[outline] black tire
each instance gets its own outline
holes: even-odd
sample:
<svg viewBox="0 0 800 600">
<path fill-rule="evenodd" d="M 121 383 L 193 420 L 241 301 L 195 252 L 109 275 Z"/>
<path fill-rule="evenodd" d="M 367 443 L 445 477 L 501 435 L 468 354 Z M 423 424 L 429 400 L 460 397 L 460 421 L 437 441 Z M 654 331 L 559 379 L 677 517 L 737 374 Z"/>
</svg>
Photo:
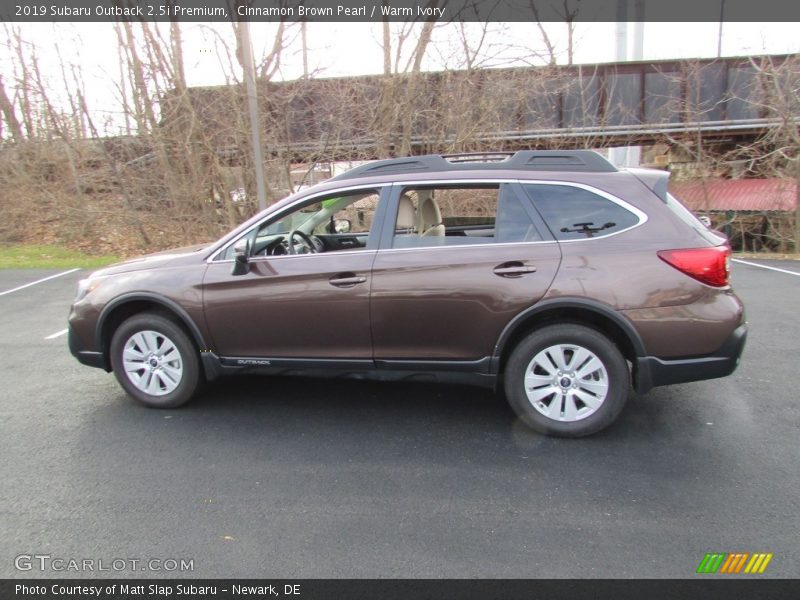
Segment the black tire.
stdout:
<svg viewBox="0 0 800 600">
<path fill-rule="evenodd" d="M 152 408 L 175 408 L 188 402 L 198 390 L 203 380 L 198 352 L 187 334 L 178 324 L 166 317 L 155 313 L 140 313 L 129 318 L 118 327 L 112 338 L 110 348 L 110 360 L 115 375 L 122 388 L 139 403 Z M 181 368 L 181 376 L 177 378 L 177 385 L 167 393 L 166 375 L 154 377 L 157 394 L 152 394 L 139 388 L 132 379 L 137 373 L 129 376 L 123 363 L 123 355 L 126 343 L 135 335 L 143 332 L 154 332 L 163 345 L 165 339 L 171 342 L 179 355 L 177 359 L 181 362 L 175 362 L 175 356 L 172 352 L 168 355 L 173 359 L 166 365 L 172 368 L 172 374 L 176 371 L 175 367 L 179 364 Z M 142 373 L 147 372 L 143 365 Z"/>
<path fill-rule="evenodd" d="M 630 393 L 630 374 L 627 363 L 617 346 L 607 336 L 592 328 L 574 323 L 566 323 L 546 326 L 533 332 L 519 342 L 510 355 L 504 371 L 504 388 L 510 405 L 522 421 L 535 430 L 550 435 L 562 437 L 583 437 L 597 432 L 608 426 L 618 417 Z M 592 353 L 602 363 L 605 373 L 599 370 L 583 380 L 573 375 L 581 369 L 564 373 L 565 377 L 560 379 L 559 370 L 554 376 L 554 382 L 549 383 L 542 381 L 552 376 L 538 367 L 531 368 L 543 395 L 549 389 L 555 390 L 551 396 L 535 403 L 540 409 L 535 408 L 534 401 L 529 399 L 526 391 L 525 378 L 535 358 L 543 350 L 561 345 L 580 347 Z M 596 408 L 583 404 L 582 399 L 575 402 L 572 387 L 581 387 L 583 381 L 596 387 L 598 383 L 607 385 L 605 397 Z M 558 420 L 542 413 L 545 411 L 558 415 L 560 419 L 567 419 L 566 402 L 571 402 L 571 409 L 588 413 L 573 420 Z M 561 355 L 566 359 L 578 356 L 568 350 Z M 585 389 L 579 389 L 580 397 L 586 397 Z M 572 382 L 571 386 L 561 387 L 561 382 Z M 552 365 L 559 366 L 553 361 Z"/>
</svg>

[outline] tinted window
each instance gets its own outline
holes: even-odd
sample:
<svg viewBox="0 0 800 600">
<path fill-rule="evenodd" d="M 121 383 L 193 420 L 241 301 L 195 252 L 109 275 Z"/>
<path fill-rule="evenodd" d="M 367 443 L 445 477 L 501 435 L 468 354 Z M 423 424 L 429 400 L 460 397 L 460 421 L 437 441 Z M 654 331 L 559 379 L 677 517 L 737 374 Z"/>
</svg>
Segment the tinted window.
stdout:
<svg viewBox="0 0 800 600">
<path fill-rule="evenodd" d="M 668 192 L 666 203 L 670 210 L 684 222 L 699 232 L 707 231 L 707 227 L 679 200 L 674 196 Z"/>
<path fill-rule="evenodd" d="M 495 227 L 495 240 L 499 243 L 536 241 L 540 241 L 541 237 L 531 221 L 520 200 L 512 191 L 506 189 L 500 196 Z"/>
<path fill-rule="evenodd" d="M 562 185 L 537 185 L 529 184 L 524 186 L 557 240 L 579 240 L 609 235 L 636 225 L 639 220 L 636 215 L 619 205 L 597 194 L 581 188 Z"/>
<path fill-rule="evenodd" d="M 435 246 L 448 246 L 498 242 L 504 243 L 515 242 L 538 241 L 541 237 L 516 195 L 504 185 L 478 186 L 454 186 L 407 188 L 402 191 L 396 222 L 395 233 L 392 246 L 396 248 Z"/>
<path fill-rule="evenodd" d="M 716 245 L 720 243 L 719 236 L 721 232 L 716 232 L 702 222 L 686 207 L 684 203 L 670 193 L 669 192 L 665 203 L 672 212 L 685 223 L 694 229 L 698 233 L 711 243 Z"/>
</svg>

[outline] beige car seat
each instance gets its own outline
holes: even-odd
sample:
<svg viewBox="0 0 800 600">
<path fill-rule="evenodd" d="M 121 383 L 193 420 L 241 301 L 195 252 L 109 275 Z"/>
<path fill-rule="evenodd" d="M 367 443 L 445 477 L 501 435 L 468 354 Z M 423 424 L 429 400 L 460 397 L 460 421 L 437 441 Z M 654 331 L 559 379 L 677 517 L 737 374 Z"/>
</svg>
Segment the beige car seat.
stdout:
<svg viewBox="0 0 800 600">
<path fill-rule="evenodd" d="M 416 211 L 413 202 L 409 196 L 404 193 L 399 200 L 398 212 L 395 230 L 400 231 L 402 230 L 407 233 L 414 233 L 416 224 Z"/>
<path fill-rule="evenodd" d="M 422 200 L 417 217 L 417 230 L 421 236 L 426 236 L 443 237 L 446 233 L 445 227 L 442 222 L 441 211 L 436 201 L 430 195 Z"/>
</svg>

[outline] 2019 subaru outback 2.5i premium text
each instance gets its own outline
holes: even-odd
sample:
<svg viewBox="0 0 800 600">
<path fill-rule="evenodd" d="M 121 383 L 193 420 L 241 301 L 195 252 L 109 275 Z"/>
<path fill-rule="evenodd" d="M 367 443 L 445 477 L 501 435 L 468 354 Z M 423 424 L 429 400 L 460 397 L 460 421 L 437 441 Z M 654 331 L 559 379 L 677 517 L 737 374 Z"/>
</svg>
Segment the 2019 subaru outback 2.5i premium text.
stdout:
<svg viewBox="0 0 800 600">
<path fill-rule="evenodd" d="M 149 407 L 176 407 L 191 399 L 203 381 L 240 371 L 376 378 L 385 380 L 430 379 L 502 386 L 511 405 L 524 422 L 538 431 L 564 436 L 588 435 L 610 424 L 622 409 L 632 387 L 642 393 L 655 386 L 726 376 L 735 370 L 746 339 L 743 305 L 729 287 L 727 240 L 707 228 L 667 192 L 667 172 L 639 169 L 619 170 L 592 151 L 522 151 L 509 155 L 423 156 L 372 162 L 279 201 L 212 245 L 152 255 L 99 270 L 81 282 L 70 315 L 69 346 L 80 362 L 113 372 L 128 394 Z"/>
</svg>

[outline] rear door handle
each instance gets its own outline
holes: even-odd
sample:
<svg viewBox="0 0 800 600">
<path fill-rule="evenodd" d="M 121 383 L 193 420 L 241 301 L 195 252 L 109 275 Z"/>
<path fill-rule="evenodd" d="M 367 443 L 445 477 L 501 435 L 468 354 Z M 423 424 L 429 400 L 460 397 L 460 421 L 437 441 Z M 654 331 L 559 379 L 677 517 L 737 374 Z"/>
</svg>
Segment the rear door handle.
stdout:
<svg viewBox="0 0 800 600">
<path fill-rule="evenodd" d="M 341 273 L 329 279 L 330 284 L 337 287 L 348 288 L 366 282 L 366 277 L 358 276 L 353 273 Z"/>
<path fill-rule="evenodd" d="M 511 261 L 513 262 L 504 263 L 494 268 L 493 271 L 496 275 L 503 277 L 519 277 L 526 274 L 536 272 L 537 270 L 535 266 L 524 265 L 523 263 L 516 261 Z"/>
</svg>

